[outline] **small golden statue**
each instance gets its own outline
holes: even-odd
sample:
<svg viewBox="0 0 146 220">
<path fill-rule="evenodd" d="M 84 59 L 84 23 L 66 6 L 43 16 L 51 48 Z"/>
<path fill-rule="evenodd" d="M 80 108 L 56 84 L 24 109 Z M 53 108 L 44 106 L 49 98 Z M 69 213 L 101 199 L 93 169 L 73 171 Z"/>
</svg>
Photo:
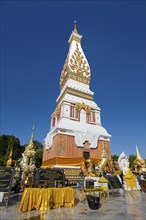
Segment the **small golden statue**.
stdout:
<svg viewBox="0 0 146 220">
<path fill-rule="evenodd" d="M 12 148 L 11 150 L 6 164 L 7 167 L 11 167 L 12 165 Z"/>
<path fill-rule="evenodd" d="M 86 161 L 85 159 L 85 164 L 86 170 L 84 174 L 87 176 L 92 177 L 96 177 L 97 175 L 96 171 L 94 171 L 93 166 L 94 168 L 93 163 L 91 159 L 87 159 Z"/>
</svg>

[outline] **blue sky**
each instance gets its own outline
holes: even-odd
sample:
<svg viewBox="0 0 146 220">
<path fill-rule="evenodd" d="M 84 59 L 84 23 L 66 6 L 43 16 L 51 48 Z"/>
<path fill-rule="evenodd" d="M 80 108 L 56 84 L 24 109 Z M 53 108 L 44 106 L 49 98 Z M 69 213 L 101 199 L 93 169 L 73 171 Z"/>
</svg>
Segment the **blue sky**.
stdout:
<svg viewBox="0 0 146 220">
<path fill-rule="evenodd" d="M 91 68 L 91 82 L 90 86 L 91 90 L 95 92 L 94 99 L 101 109 L 101 114 L 102 124 L 112 136 L 111 141 L 111 153 L 120 155 L 124 151 L 126 155 L 135 154 L 135 146 L 138 145 L 141 155 L 145 158 L 145 69 L 145 1 L 126 1 L 121 1 L 17 1 L 1 1 L 1 107 L 1 134 L 11 134 L 19 137 L 21 144 L 28 143 L 31 133 L 31 128 L 35 123 L 35 139 L 43 143 L 43 140 L 50 129 L 50 117 L 56 106 L 56 99 L 60 93 L 59 82 L 60 76 L 69 47 L 68 40 L 73 29 L 73 21 L 77 21 L 78 32 L 83 35 L 82 43 L 82 47 Z"/>
</svg>

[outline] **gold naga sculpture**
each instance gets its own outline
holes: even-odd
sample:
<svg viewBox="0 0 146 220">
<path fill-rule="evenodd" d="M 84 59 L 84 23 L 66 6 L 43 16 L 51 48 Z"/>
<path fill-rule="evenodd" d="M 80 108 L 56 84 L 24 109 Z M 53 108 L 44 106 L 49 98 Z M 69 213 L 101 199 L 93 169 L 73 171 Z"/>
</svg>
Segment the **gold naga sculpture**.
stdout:
<svg viewBox="0 0 146 220">
<path fill-rule="evenodd" d="M 145 161 L 141 156 L 139 152 L 137 145 L 136 147 L 136 159 L 134 160 L 134 164 L 136 172 L 140 172 L 141 173 L 145 171 L 146 171 L 146 165 Z"/>
</svg>

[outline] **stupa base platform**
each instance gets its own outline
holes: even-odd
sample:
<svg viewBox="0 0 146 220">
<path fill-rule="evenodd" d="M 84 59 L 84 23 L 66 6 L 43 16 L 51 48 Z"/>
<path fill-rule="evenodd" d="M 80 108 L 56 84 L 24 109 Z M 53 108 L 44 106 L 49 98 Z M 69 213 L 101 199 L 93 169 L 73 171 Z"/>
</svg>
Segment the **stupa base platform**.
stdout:
<svg viewBox="0 0 146 220">
<path fill-rule="evenodd" d="M 83 157 L 76 157 L 78 158 L 70 157 L 65 157 L 61 156 L 63 157 L 56 157 L 49 159 L 45 161 L 42 161 L 42 168 L 51 168 L 64 170 L 65 178 L 65 185 L 68 186 L 77 186 L 80 184 L 84 184 L 84 178 L 85 162 L 85 158 Z M 92 163 L 94 163 L 95 167 L 99 162 L 99 160 L 94 158 L 91 158 Z"/>
<path fill-rule="evenodd" d="M 55 157 L 48 160 L 42 162 L 42 168 L 53 168 L 60 169 L 64 170 L 65 178 L 65 185 L 68 186 L 78 186 L 78 184 L 84 181 L 84 177 L 81 168 L 84 163 L 84 158 L 82 157 L 81 159 L 80 157 L 78 158 L 60 157 Z"/>
</svg>

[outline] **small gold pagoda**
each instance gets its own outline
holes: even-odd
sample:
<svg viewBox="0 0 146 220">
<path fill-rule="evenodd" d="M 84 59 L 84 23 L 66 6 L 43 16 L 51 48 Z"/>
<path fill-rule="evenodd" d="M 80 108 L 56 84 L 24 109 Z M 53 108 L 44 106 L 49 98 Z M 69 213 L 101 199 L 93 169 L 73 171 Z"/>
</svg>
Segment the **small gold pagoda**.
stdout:
<svg viewBox="0 0 146 220">
<path fill-rule="evenodd" d="M 104 199 L 106 199 L 106 193 L 107 195 L 108 200 L 109 198 L 109 194 L 108 181 L 104 176 L 101 176 L 98 180 L 99 185 L 101 188 L 103 192 Z"/>
<path fill-rule="evenodd" d="M 128 193 L 127 195 L 129 196 L 130 191 L 132 193 L 132 197 L 134 197 L 134 191 L 138 192 L 136 191 L 140 190 L 140 186 L 137 179 L 136 175 L 133 173 L 132 172 L 130 168 L 128 168 L 128 170 L 124 177 L 124 188 Z"/>
</svg>

